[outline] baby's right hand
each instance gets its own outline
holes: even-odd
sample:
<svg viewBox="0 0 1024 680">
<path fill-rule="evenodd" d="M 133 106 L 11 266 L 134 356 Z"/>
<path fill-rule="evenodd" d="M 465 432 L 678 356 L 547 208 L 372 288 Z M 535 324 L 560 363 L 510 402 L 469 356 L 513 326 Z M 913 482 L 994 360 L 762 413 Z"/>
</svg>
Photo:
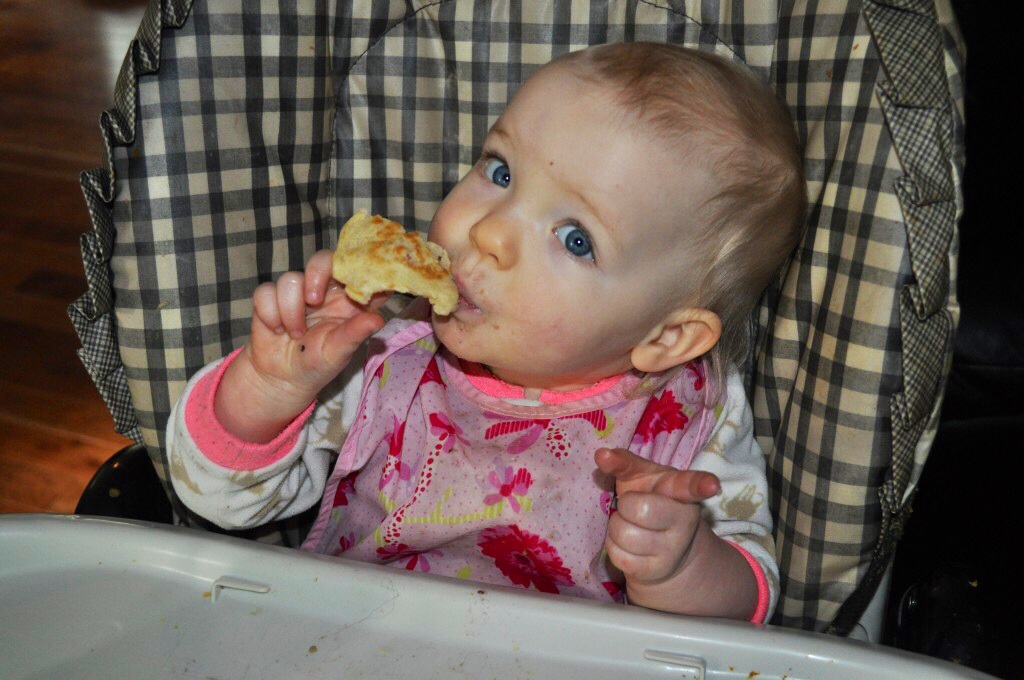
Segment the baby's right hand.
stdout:
<svg viewBox="0 0 1024 680">
<path fill-rule="evenodd" d="M 323 250 L 316 253 L 308 262 L 305 272 L 286 272 L 274 283 L 264 283 L 253 294 L 254 311 L 249 351 L 255 368 L 266 377 L 286 382 L 300 388 L 311 399 L 345 367 L 354 352 L 367 337 L 381 328 L 384 322 L 377 310 L 388 298 L 381 294 L 364 307 L 350 300 L 339 283 L 331 278 L 331 251 Z"/>
<path fill-rule="evenodd" d="M 361 306 L 347 298 L 342 286 L 331 277 L 331 251 L 318 251 L 309 261 L 304 272 L 286 272 L 276 282 L 261 284 L 253 294 L 254 310 L 249 344 L 229 367 L 218 390 L 216 404 L 217 417 L 229 431 L 248 441 L 268 441 L 309 404 L 321 390 L 345 367 L 360 344 L 385 324 L 377 309 L 388 299 L 386 294 L 376 295 L 369 305 Z"/>
</svg>

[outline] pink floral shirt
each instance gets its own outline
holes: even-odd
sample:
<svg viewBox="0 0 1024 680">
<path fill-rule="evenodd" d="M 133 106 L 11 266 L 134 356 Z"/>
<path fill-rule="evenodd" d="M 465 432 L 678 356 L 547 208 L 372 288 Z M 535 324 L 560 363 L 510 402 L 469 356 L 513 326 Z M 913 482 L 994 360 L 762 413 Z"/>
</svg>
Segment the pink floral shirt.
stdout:
<svg viewBox="0 0 1024 680">
<path fill-rule="evenodd" d="M 240 508 L 213 511 L 208 494 L 213 490 L 219 506 L 234 504 L 232 494 L 225 495 L 224 479 L 239 479 L 241 469 L 250 490 L 258 483 L 267 500 L 258 510 L 247 497 L 248 515 L 265 520 L 299 512 L 310 504 L 294 499 L 319 487 L 320 511 L 303 549 L 451 577 L 596 599 L 622 601 L 623 578 L 606 559 L 603 547 L 614 482 L 597 470 L 592 456 L 599 447 L 621 447 L 663 465 L 711 470 L 722 479 L 723 494 L 705 502 L 705 514 L 715 532 L 731 541 L 746 557 L 758 579 L 762 597 L 754 620 L 763 620 L 774 603 L 777 578 L 772 555 L 763 458 L 749 433 L 736 437 L 740 423 L 726 423 L 723 404 L 706 406 L 707 379 L 700 363 L 690 365 L 657 391 L 645 390 L 641 376 L 628 373 L 577 394 L 546 393 L 534 404 L 511 398 L 510 387 L 461 362 L 436 343 L 428 320 L 408 318 L 390 322 L 373 340 L 364 370 L 361 396 L 350 431 L 326 481 L 308 452 L 316 418 L 313 408 L 269 446 L 255 447 L 232 439 L 212 421 L 212 395 L 223 369 L 207 372 L 187 394 L 183 423 L 170 429 L 171 462 L 188 471 L 189 485 L 176 475 L 175 484 L 187 505 L 215 522 Z M 725 447 L 730 431 L 740 446 Z"/>
</svg>

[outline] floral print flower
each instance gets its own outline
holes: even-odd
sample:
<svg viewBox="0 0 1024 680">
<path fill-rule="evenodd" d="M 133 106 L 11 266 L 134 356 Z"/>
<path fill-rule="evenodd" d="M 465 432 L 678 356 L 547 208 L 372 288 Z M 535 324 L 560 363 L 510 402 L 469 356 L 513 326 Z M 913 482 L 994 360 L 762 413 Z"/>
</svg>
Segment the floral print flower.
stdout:
<svg viewBox="0 0 1024 680">
<path fill-rule="evenodd" d="M 405 565 L 405 569 L 410 571 L 417 570 L 426 573 L 430 573 L 431 569 L 427 556 L 441 557 L 443 554 L 440 550 L 432 549 L 427 551 L 416 553 L 410 556 Z"/>
<path fill-rule="evenodd" d="M 510 582 L 525 588 L 532 586 L 542 592 L 558 594 L 560 592 L 558 586 L 571 586 L 575 585 L 569 569 L 564 566 L 556 548 L 539 536 L 523 530 L 514 525 L 487 528 L 482 532 L 478 544 L 483 554 L 493 559 L 496 566 Z"/>
<path fill-rule="evenodd" d="M 430 414 L 429 419 L 431 432 L 439 438 L 441 444 L 439 449 L 442 453 L 450 451 L 454 446 L 456 440 L 465 445 L 469 442 L 462 436 L 463 430 L 457 425 L 449 420 L 445 414 L 438 412 Z"/>
<path fill-rule="evenodd" d="M 490 412 L 484 413 L 487 418 L 501 421 L 487 428 L 484 435 L 485 441 L 512 434 L 519 434 L 507 447 L 508 454 L 517 455 L 525 451 L 538 441 L 542 434 L 546 434 L 545 443 L 546 449 L 558 458 L 566 457 L 572 447 L 563 425 L 567 420 L 580 419 L 585 420 L 593 426 L 601 439 L 607 437 L 614 428 L 614 424 L 604 411 L 597 410 L 584 413 L 565 416 L 557 419 L 510 419 L 506 416 Z"/>
<path fill-rule="evenodd" d="M 426 573 L 430 573 L 430 564 L 426 556 L 442 557 L 444 553 L 435 549 L 420 552 L 403 543 L 380 546 L 376 552 L 379 559 L 383 562 L 389 562 L 400 559 L 406 558 L 405 569 L 410 571 L 417 570 Z"/>
<path fill-rule="evenodd" d="M 377 558 L 384 562 L 388 562 L 399 558 L 409 556 L 415 552 L 410 546 L 404 543 L 399 543 L 395 544 L 387 544 L 376 549 Z"/>
<path fill-rule="evenodd" d="M 390 363 L 386 358 L 377 369 L 374 374 L 374 378 L 379 381 L 379 389 L 384 389 L 390 375 Z"/>
<path fill-rule="evenodd" d="M 443 385 L 443 381 L 441 377 L 439 366 L 435 357 L 431 359 L 420 381 L 420 386 L 433 382 Z"/>
<path fill-rule="evenodd" d="M 674 393 L 670 390 L 666 389 L 661 395 L 650 399 L 642 415 L 633 439 L 633 443 L 646 443 L 651 441 L 659 434 L 664 432 L 669 433 L 684 429 L 688 422 L 688 417 L 682 412 L 682 406 L 675 398 Z"/>
<path fill-rule="evenodd" d="M 700 391 L 704 388 L 706 376 L 705 367 L 703 361 L 694 361 L 685 364 L 685 370 L 687 374 L 692 375 L 693 379 L 693 389 L 696 391 Z"/>
<path fill-rule="evenodd" d="M 516 514 L 521 511 L 521 507 L 518 498 L 527 495 L 533 480 L 527 468 L 520 468 L 514 471 L 512 466 L 504 466 L 498 463 L 495 469 L 489 473 L 487 478 L 489 485 L 495 490 L 484 498 L 484 504 L 489 505 L 494 505 L 505 499 Z"/>
<path fill-rule="evenodd" d="M 516 455 L 523 452 L 536 442 L 547 427 L 550 420 L 546 419 L 529 420 L 525 419 L 509 419 L 505 416 L 487 412 L 486 417 L 490 419 L 499 419 L 503 421 L 489 427 L 485 432 L 485 440 L 490 440 L 503 435 L 523 433 L 512 441 L 507 448 L 509 454 Z"/>
<path fill-rule="evenodd" d="M 342 535 L 339 540 L 339 547 L 338 554 L 344 553 L 356 544 L 356 535 L 351 531 L 348 535 Z"/>
<path fill-rule="evenodd" d="M 602 581 L 602 585 L 608 593 L 612 600 L 620 604 L 625 603 L 625 593 L 620 584 L 613 581 Z"/>
<path fill-rule="evenodd" d="M 357 471 L 342 479 L 339 483 L 334 498 L 332 507 L 347 506 L 349 503 L 349 496 L 355 492 L 355 480 L 358 474 Z"/>
<path fill-rule="evenodd" d="M 397 417 L 393 415 L 393 428 L 391 433 L 388 437 L 389 448 L 379 483 L 379 489 L 383 489 L 396 475 L 402 480 L 408 480 L 411 475 L 411 468 L 402 461 L 403 442 L 406 423 L 399 421 Z"/>
</svg>

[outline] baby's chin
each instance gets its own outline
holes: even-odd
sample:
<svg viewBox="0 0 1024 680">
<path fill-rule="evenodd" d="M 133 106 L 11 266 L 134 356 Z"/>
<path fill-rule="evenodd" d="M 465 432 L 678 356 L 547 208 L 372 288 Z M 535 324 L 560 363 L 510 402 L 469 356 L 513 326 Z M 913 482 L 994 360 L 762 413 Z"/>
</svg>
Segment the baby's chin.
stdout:
<svg viewBox="0 0 1024 680">
<path fill-rule="evenodd" d="M 463 361 L 481 362 L 481 358 L 471 343 L 455 318 L 449 315 L 442 316 L 432 312 L 431 317 L 431 323 L 435 337 L 451 354 Z"/>
<path fill-rule="evenodd" d="M 432 314 L 431 321 L 436 339 L 448 352 L 462 362 L 467 362 L 481 365 L 504 382 L 527 388 L 550 390 L 567 390 L 578 389 L 597 382 L 617 371 L 601 373 L 597 370 L 588 371 L 583 367 L 568 367 L 554 355 L 544 355 L 542 348 L 534 347 L 532 355 L 528 350 L 519 351 L 517 356 L 510 356 L 509 348 L 501 348 L 478 344 L 477 331 L 483 330 L 471 323 L 466 327 L 454 317 Z M 567 367 L 573 372 L 566 374 Z M 628 370 L 626 365 L 620 372 Z"/>
</svg>

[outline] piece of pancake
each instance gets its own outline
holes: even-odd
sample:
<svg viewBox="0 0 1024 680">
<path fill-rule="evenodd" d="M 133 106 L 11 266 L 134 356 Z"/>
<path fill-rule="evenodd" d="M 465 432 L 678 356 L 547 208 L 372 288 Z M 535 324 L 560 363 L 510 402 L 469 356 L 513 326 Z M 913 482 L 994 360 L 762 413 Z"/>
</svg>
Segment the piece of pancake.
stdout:
<svg viewBox="0 0 1024 680">
<path fill-rule="evenodd" d="M 442 247 L 427 241 L 419 232 L 408 232 L 399 224 L 379 215 L 371 216 L 361 209 L 343 226 L 332 260 L 332 276 L 345 285 L 346 294 L 352 299 L 365 305 L 374 294 L 381 291 L 394 291 L 427 297 L 437 315 L 450 315 L 457 306 L 459 294 L 450 272 L 450 259 Z"/>
</svg>

